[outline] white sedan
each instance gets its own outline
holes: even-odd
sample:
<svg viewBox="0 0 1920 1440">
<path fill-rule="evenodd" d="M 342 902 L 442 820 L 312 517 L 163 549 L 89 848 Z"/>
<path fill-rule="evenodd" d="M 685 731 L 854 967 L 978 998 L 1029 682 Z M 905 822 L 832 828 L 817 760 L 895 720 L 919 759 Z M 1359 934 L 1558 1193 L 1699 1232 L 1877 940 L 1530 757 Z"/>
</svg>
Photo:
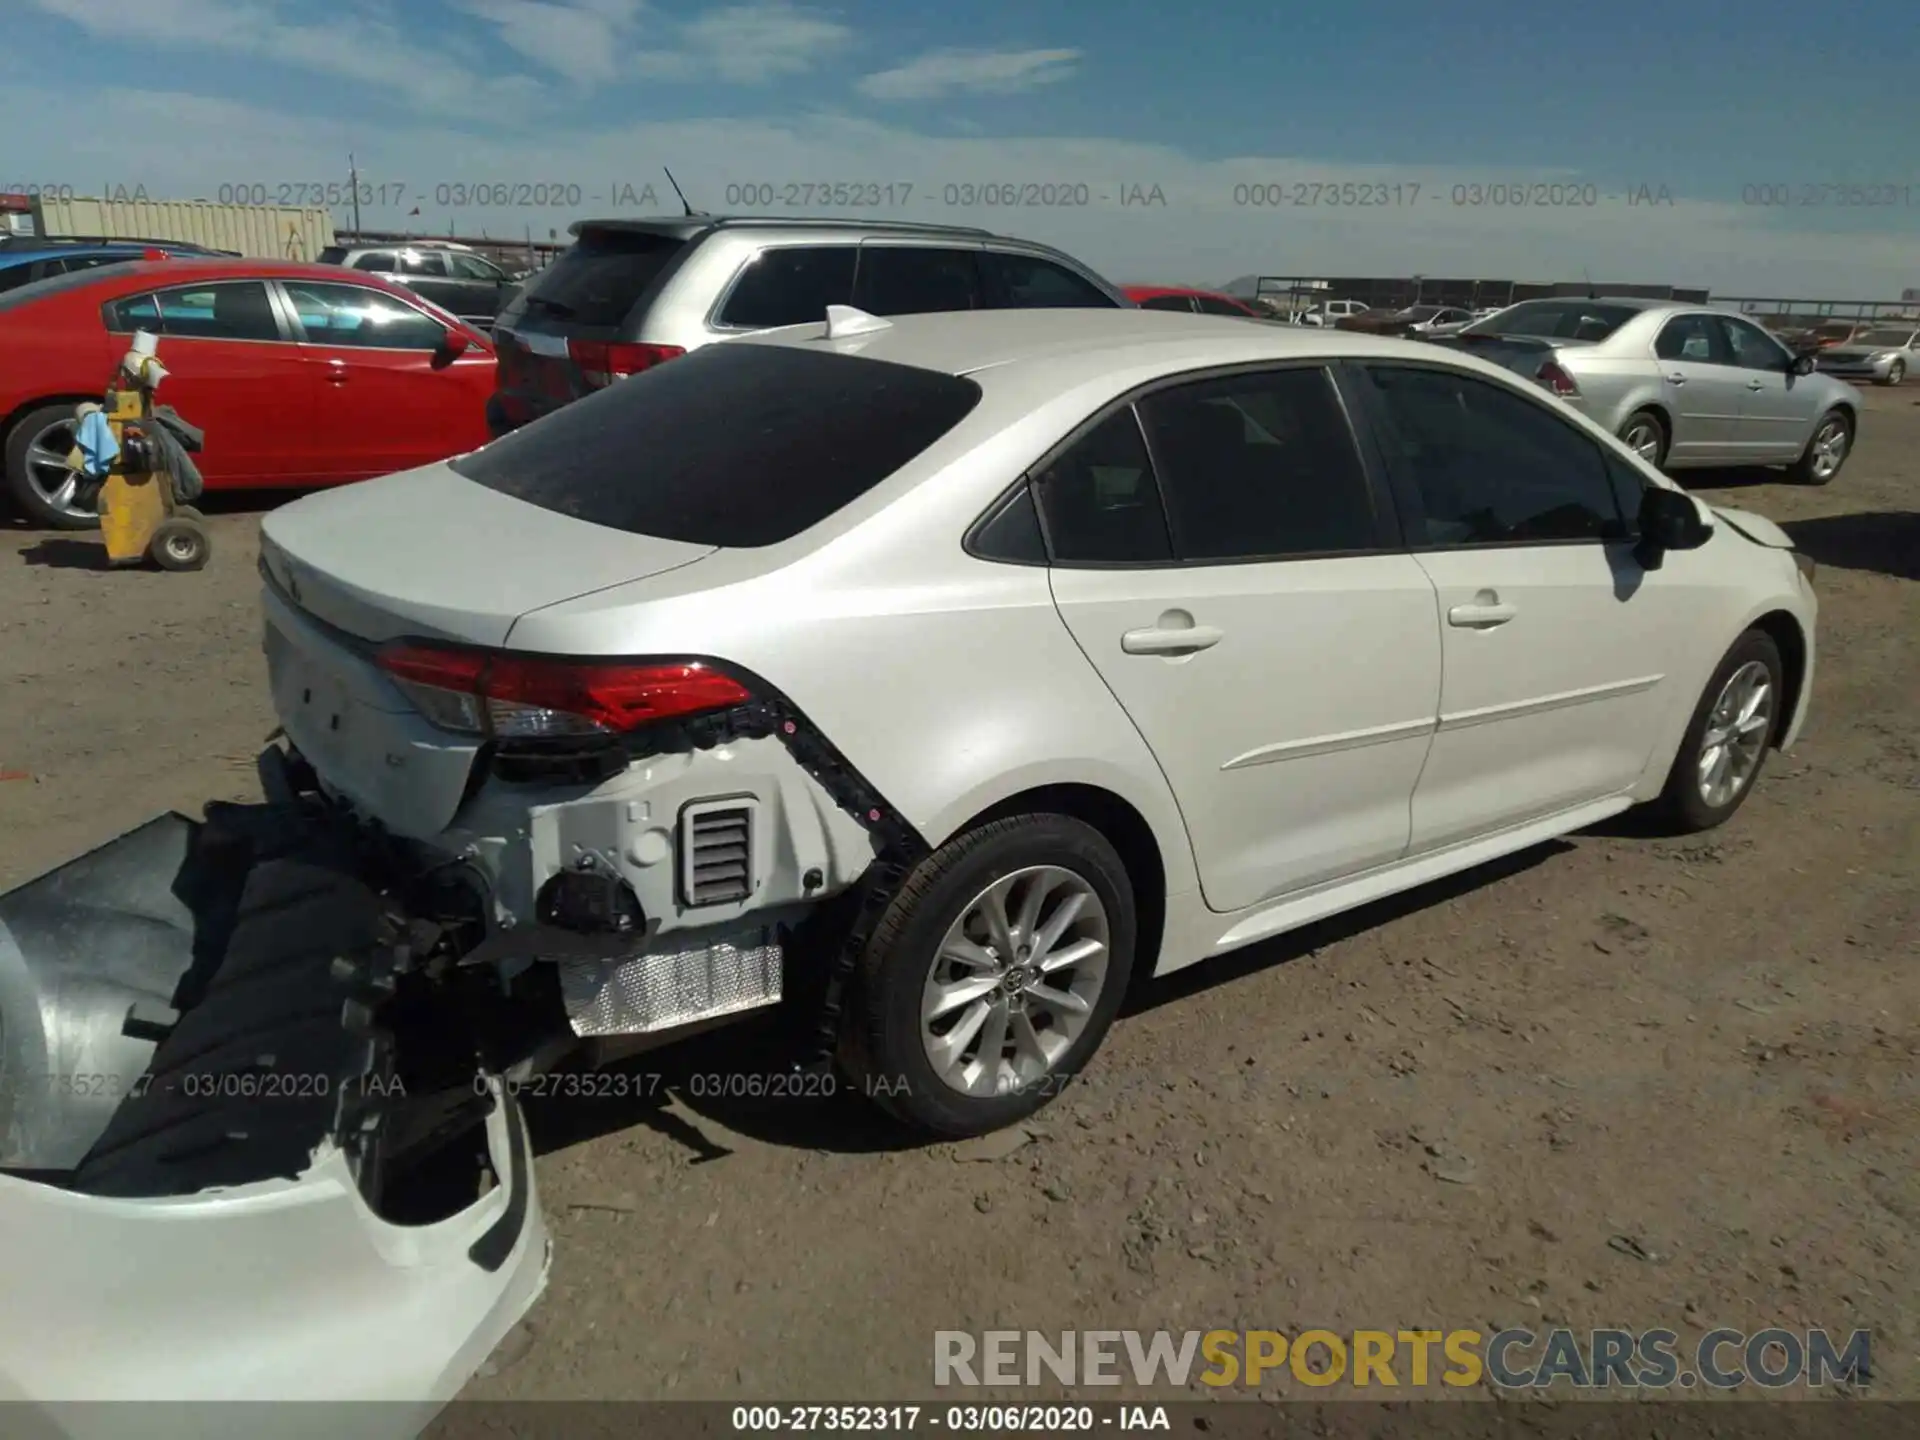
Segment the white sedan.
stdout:
<svg viewBox="0 0 1920 1440">
<path fill-rule="evenodd" d="M 1804 722 L 1816 650 L 1812 566 L 1769 521 L 1700 504 L 1584 417 L 1510 371 L 1428 344 L 1135 310 L 934 314 L 883 320 L 835 307 L 826 322 L 730 340 L 639 375 L 471 455 L 290 504 L 263 522 L 267 642 L 276 706 L 307 783 L 334 805 L 472 885 L 492 936 L 447 973 L 496 967 L 528 1017 L 580 1036 L 647 1038 L 773 1005 L 807 1005 L 846 1074 L 911 1123 L 948 1136 L 989 1131 L 1034 1111 L 1090 1060 L 1136 974 L 1162 974 L 1651 803 L 1681 830 L 1721 825 Z"/>
</svg>

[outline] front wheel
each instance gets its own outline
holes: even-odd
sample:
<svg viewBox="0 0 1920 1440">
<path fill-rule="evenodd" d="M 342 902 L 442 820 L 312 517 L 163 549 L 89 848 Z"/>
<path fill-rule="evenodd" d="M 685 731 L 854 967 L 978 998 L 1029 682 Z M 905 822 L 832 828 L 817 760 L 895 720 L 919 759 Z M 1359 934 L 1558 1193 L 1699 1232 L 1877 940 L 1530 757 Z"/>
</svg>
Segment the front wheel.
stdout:
<svg viewBox="0 0 1920 1440">
<path fill-rule="evenodd" d="M 1905 369 L 1904 362 L 1896 358 L 1890 365 L 1887 375 L 1878 382 L 1882 385 L 1891 387 L 1900 385 L 1904 379 Z"/>
<path fill-rule="evenodd" d="M 1104 1039 L 1126 991 L 1134 956 L 1137 915 L 1125 864 L 1102 834 L 1079 820 L 1056 814 L 1027 814 L 994 821 L 961 835 L 925 859 L 905 881 L 863 950 L 842 1058 L 855 1084 L 898 1119 L 946 1138 L 977 1135 L 1007 1126 L 1037 1111 L 1072 1080 Z"/>
<path fill-rule="evenodd" d="M 1836 409 L 1828 412 L 1821 418 L 1800 458 L 1789 468 L 1790 477 L 1800 483 L 1821 486 L 1831 483 L 1849 456 L 1854 428 L 1845 413 Z"/>
<path fill-rule="evenodd" d="M 1685 834 L 1717 827 L 1731 817 L 1750 794 L 1778 727 L 1787 722 L 1782 707 L 1783 669 L 1777 645 L 1763 630 L 1748 630 L 1722 659 L 1703 693 L 1676 756 L 1657 806 L 1673 830 Z"/>
</svg>

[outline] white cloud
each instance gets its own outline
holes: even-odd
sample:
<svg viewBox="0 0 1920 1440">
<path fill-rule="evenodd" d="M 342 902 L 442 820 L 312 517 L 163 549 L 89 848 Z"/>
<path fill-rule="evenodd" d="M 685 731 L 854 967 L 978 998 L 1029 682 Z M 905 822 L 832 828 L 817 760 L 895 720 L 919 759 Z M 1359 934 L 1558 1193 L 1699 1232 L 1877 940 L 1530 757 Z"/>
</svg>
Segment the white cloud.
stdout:
<svg viewBox="0 0 1920 1440">
<path fill-rule="evenodd" d="M 871 98 L 885 100 L 910 100 L 938 98 L 957 93 L 1005 94 L 1032 89 L 1067 79 L 1076 72 L 1082 51 L 1071 49 L 1035 49 L 1015 51 L 976 49 L 945 49 L 927 53 L 902 65 L 865 76 L 857 88 Z"/>
<path fill-rule="evenodd" d="M 594 85 L 612 80 L 618 74 L 620 52 L 630 44 L 633 23 L 642 7 L 637 0 L 577 0 L 573 3 L 550 3 L 546 0 L 465 0 L 466 11 L 496 26 L 502 42 L 527 58 L 581 85 Z"/>
<path fill-rule="evenodd" d="M 1786 229 L 1737 195 L 1634 206 L 1623 199 L 1556 209 L 1453 203 L 1452 186 L 1499 181 L 1579 182 L 1579 175 L 1388 165 L 1365 167 L 1276 155 L 1204 161 L 1175 147 L 1096 138 L 943 136 L 848 117 L 806 116 L 787 121 L 689 120 L 600 128 L 529 127 L 498 139 L 449 126 L 391 124 L 353 139 L 363 180 L 408 186 L 404 206 L 365 210 L 367 226 L 400 228 L 418 200 L 423 230 L 545 235 L 584 215 L 622 213 L 616 186 L 653 187 L 652 214 L 679 210 L 657 166 L 664 159 L 699 208 L 806 209 L 803 198 L 742 206 L 739 185 L 891 184 L 893 205 L 857 213 L 981 225 L 1059 245 L 1119 282 L 1217 284 L 1244 274 L 1579 280 L 1707 285 L 1719 294 L 1894 295 L 1914 284 L 1911 233 L 1822 233 Z M 18 83 L 8 91 L 10 160 L 43 183 L 144 185 L 152 196 L 211 195 L 226 180 L 338 180 L 350 117 L 303 117 L 200 96 L 86 87 L 69 79 L 56 88 Z M 579 183 L 582 202 L 569 210 L 435 208 L 438 182 Z M 1251 205 L 1252 186 L 1322 183 L 1401 186 L 1401 202 L 1364 207 Z M 973 208 L 952 204 L 972 186 Z"/>
<path fill-rule="evenodd" d="M 415 44 L 389 23 L 346 15 L 321 24 L 299 24 L 286 19 L 278 0 L 62 0 L 30 0 L 41 10 L 70 21 L 100 39 L 149 47 L 157 51 L 211 49 L 243 55 L 384 89 L 423 109 L 476 117 L 498 112 L 502 102 L 527 98 L 536 88 L 525 78 L 478 75 L 428 47 Z"/>
<path fill-rule="evenodd" d="M 757 85 L 781 76 L 805 73 L 852 43 L 853 30 L 823 12 L 795 6 L 783 0 L 756 0 L 752 3 L 718 7 L 676 27 L 676 43 L 662 49 L 644 50 L 632 59 L 634 71 L 645 78 L 682 80 L 711 77 L 732 84 Z"/>
</svg>

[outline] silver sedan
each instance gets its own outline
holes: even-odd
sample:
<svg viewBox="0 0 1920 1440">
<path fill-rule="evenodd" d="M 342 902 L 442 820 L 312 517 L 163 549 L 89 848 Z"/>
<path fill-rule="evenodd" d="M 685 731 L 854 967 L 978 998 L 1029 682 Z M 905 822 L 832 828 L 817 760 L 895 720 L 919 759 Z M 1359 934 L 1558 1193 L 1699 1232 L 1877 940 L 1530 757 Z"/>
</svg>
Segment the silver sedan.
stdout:
<svg viewBox="0 0 1920 1440">
<path fill-rule="evenodd" d="M 1864 398 L 1849 383 L 1817 370 L 1812 355 L 1796 354 L 1765 330 L 1740 316 L 1706 308 L 1645 299 L 1559 297 L 1518 303 L 1437 343 L 1459 346 L 1528 376 L 1618 435 L 1651 463 L 1669 469 L 1737 465 L 1787 465 L 1801 482 L 1824 485 L 1837 475 L 1852 447 Z"/>
<path fill-rule="evenodd" d="M 1920 368 L 1920 328 L 1909 323 L 1869 329 L 1846 343 L 1823 350 L 1816 357 L 1817 368 L 1821 373 L 1851 380 L 1869 380 L 1876 385 L 1897 386 L 1911 373 Z"/>
</svg>

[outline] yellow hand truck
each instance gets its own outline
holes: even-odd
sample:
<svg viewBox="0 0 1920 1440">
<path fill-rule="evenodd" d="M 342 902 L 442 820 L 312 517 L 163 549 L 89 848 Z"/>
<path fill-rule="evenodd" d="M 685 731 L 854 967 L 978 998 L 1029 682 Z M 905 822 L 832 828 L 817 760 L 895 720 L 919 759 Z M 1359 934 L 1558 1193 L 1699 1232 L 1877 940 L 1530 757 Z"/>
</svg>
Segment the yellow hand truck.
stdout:
<svg viewBox="0 0 1920 1440">
<path fill-rule="evenodd" d="M 139 388 L 117 388 L 107 391 L 103 410 L 121 450 L 101 486 L 98 502 L 102 535 L 109 566 L 121 567 L 149 562 L 166 571 L 198 571 L 208 563 L 212 545 L 202 512 L 177 500 L 172 474 L 156 465 L 156 447 L 144 437 L 159 423 L 153 419 L 151 391 Z"/>
</svg>

